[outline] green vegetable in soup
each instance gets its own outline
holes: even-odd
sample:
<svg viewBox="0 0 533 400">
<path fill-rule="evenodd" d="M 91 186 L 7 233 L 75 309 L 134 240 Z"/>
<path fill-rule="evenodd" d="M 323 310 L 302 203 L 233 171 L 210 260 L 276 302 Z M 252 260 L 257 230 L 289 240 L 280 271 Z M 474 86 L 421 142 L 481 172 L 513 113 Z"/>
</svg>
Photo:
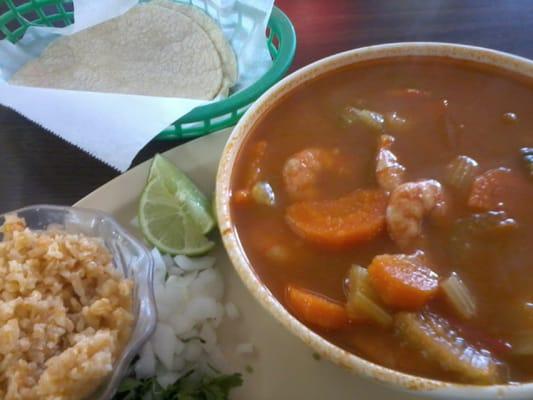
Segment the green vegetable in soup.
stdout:
<svg viewBox="0 0 533 400">
<path fill-rule="evenodd" d="M 438 315 L 426 311 L 418 313 L 408 313 L 402 312 L 395 315 L 395 328 L 398 335 L 408 346 L 423 353 L 426 358 L 440 364 L 442 368 L 453 373 L 470 383 L 485 384 L 492 384 L 501 382 L 504 378 L 501 374 L 500 365 L 490 352 L 479 349 L 468 343 L 446 319 Z"/>
<path fill-rule="evenodd" d="M 522 157 L 522 159 L 528 175 L 531 178 L 533 178 L 533 147 L 524 147 L 520 149 L 520 150 Z"/>
<path fill-rule="evenodd" d="M 470 291 L 456 273 L 452 273 L 451 276 L 441 283 L 441 288 L 446 298 L 457 314 L 464 319 L 470 319 L 475 315 L 477 310 L 476 303 Z"/>
<path fill-rule="evenodd" d="M 379 113 L 370 110 L 355 108 L 357 107 L 348 106 L 343 109 L 341 113 L 341 117 L 343 121 L 349 125 L 356 123 L 362 124 L 371 130 L 377 133 L 383 133 L 385 124 L 385 119 L 383 115 Z"/>
<path fill-rule="evenodd" d="M 487 257 L 491 251 L 504 249 L 512 234 L 517 231 L 518 227 L 517 221 L 508 217 L 504 211 L 492 211 L 487 213 L 473 214 L 466 218 L 457 220 L 453 227 L 450 242 L 450 250 L 455 262 L 461 265 L 466 265 L 474 261 Z"/>
<path fill-rule="evenodd" d="M 251 190 L 252 197 L 257 204 L 270 206 L 274 206 L 276 202 L 276 197 L 273 189 L 269 183 L 261 181 L 256 183 L 255 183 Z"/>
<path fill-rule="evenodd" d="M 469 192 L 471 186 L 475 178 L 479 171 L 479 165 L 475 160 L 467 156 L 459 155 L 447 165 L 447 173 L 445 179 L 446 183 L 460 194 L 465 195 Z"/>
<path fill-rule="evenodd" d="M 348 292 L 346 308 L 349 316 L 353 322 L 364 322 L 368 320 L 373 322 L 383 327 L 390 327 L 393 321 L 392 317 L 379 303 L 377 295 L 370 283 L 367 269 L 356 265 L 350 268 L 347 280 L 348 288 Z"/>
</svg>

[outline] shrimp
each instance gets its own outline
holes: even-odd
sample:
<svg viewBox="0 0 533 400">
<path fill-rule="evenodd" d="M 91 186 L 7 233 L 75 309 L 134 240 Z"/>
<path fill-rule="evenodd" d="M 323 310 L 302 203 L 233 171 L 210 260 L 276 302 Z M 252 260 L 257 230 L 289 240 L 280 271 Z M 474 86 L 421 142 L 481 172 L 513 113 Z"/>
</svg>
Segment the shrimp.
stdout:
<svg viewBox="0 0 533 400">
<path fill-rule="evenodd" d="M 380 135 L 378 151 L 376 158 L 376 175 L 378 183 L 385 191 L 391 191 L 404 182 L 405 167 L 399 163 L 396 156 L 392 153 L 391 148 L 395 138 L 389 135 Z"/>
<path fill-rule="evenodd" d="M 282 174 L 286 190 L 291 199 L 296 201 L 313 200 L 318 198 L 320 194 L 319 179 L 324 173 L 331 173 L 339 175 L 343 175 L 349 173 L 349 167 L 348 163 L 341 155 L 339 149 L 307 148 L 291 156 L 284 164 Z"/>
<path fill-rule="evenodd" d="M 435 180 L 421 180 L 423 181 L 405 183 L 400 185 L 392 192 L 386 212 L 386 217 L 387 227 L 390 237 L 402 248 L 410 247 L 415 240 L 421 236 L 423 217 L 429 214 L 442 213 L 446 206 L 443 189 L 440 183 Z"/>
</svg>

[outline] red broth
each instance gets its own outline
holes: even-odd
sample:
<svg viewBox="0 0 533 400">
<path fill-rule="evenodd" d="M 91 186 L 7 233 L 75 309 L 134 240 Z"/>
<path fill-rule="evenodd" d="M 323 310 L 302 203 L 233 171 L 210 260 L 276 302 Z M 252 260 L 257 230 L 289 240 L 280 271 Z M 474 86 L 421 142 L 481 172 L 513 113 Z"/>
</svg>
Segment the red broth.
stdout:
<svg viewBox="0 0 533 400">
<path fill-rule="evenodd" d="M 256 124 L 239 154 L 232 178 L 232 215 L 240 241 L 258 276 L 277 298 L 300 320 L 332 343 L 380 365 L 416 375 L 448 381 L 481 384 L 533 381 L 533 258 L 530 244 L 533 239 L 532 219 L 533 182 L 520 148 L 533 147 L 533 86 L 531 80 L 474 63 L 427 57 L 403 57 L 364 63 L 334 71 L 304 84 L 284 97 Z M 435 219 L 428 210 L 420 219 L 422 230 L 407 248 L 391 238 L 385 209 L 379 209 L 374 230 L 350 232 L 366 226 L 369 217 L 361 210 L 366 204 L 358 200 L 351 206 L 358 214 L 353 221 L 342 216 L 338 228 L 327 226 L 328 220 L 314 215 L 336 211 L 338 199 L 360 190 L 381 191 L 391 203 L 390 190 L 380 190 L 376 175 L 376 158 L 379 138 L 384 133 L 395 138 L 390 150 L 405 169 L 402 182 L 416 182 L 423 179 L 433 179 L 440 182 L 446 209 Z M 392 324 L 381 325 L 372 320 L 349 317 L 348 324 L 340 317 L 348 303 L 347 275 L 352 265 L 368 267 L 376 256 L 387 254 L 413 254 L 418 249 L 425 253 L 424 263 L 438 276 L 437 287 L 427 296 L 420 296 L 420 287 L 400 287 L 394 271 L 388 270 L 373 280 L 375 300 L 393 320 Z M 441 286 L 452 273 L 457 273 L 475 305 L 472 315 L 464 316 L 449 300 Z M 479 164 L 473 176 L 479 181 L 460 190 L 450 184 L 449 165 L 457 156 L 468 156 Z M 377 130 L 358 118 L 351 122 L 342 117 L 348 106 L 358 110 L 370 110 L 383 116 L 385 122 Z M 483 219 L 491 213 L 512 220 L 512 228 L 478 233 L 477 217 Z M 301 212 L 303 223 L 316 223 L 312 235 L 308 225 L 299 230 L 287 219 L 292 207 L 314 202 L 313 212 Z M 475 360 L 458 361 L 462 352 L 473 350 L 493 367 L 490 371 L 473 371 L 469 363 Z M 301 158 L 296 171 L 285 180 L 284 168 L 291 157 Z M 337 247 L 324 240 L 343 233 L 352 239 Z M 434 343 L 442 333 L 439 329 L 454 333 L 443 349 Z M 301 298 L 286 297 L 289 286 L 302 292 Z M 494 168 L 507 168 L 500 178 L 485 172 Z M 258 183 L 265 185 L 259 196 L 251 189 Z M 479 187 L 478 205 L 473 199 L 473 186 Z M 382 292 L 385 285 L 393 282 L 392 294 Z M 436 330 L 425 330 L 428 317 Z M 469 348 L 454 347 L 457 338 Z M 314 158 L 300 151 L 316 150 Z M 416 206 L 407 202 L 407 208 L 412 211 Z M 296 306 L 290 301 L 305 301 Z M 448 360 L 445 354 L 456 353 Z"/>
</svg>

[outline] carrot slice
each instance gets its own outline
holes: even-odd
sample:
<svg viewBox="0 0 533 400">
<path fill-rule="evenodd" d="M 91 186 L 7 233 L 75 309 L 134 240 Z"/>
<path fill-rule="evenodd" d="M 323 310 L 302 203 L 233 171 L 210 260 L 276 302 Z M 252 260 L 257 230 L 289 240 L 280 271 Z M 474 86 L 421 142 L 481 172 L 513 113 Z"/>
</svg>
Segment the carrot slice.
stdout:
<svg viewBox="0 0 533 400">
<path fill-rule="evenodd" d="M 438 275 L 428 267 L 422 252 L 418 252 L 412 255 L 381 255 L 374 258 L 368 269 L 370 281 L 375 290 L 383 302 L 391 308 L 403 310 L 416 310 L 422 307 L 436 295 L 438 288 Z"/>
<path fill-rule="evenodd" d="M 346 196 L 335 200 L 313 201 L 293 204 L 286 209 L 286 220 L 288 224 L 295 233 L 305 239 L 321 245 L 337 248 L 352 245 L 371 240 L 384 230 L 385 224 L 385 212 L 387 204 L 387 196 L 382 190 L 363 190 L 359 189 Z"/>
<path fill-rule="evenodd" d="M 297 287 L 289 285 L 286 290 L 286 301 L 290 310 L 294 313 L 297 318 L 308 323 L 327 330 L 337 330 L 346 327 L 349 322 L 348 316 L 344 306 L 332 300 L 325 297 Z"/>
<path fill-rule="evenodd" d="M 513 188 L 521 184 L 512 173 L 510 169 L 504 168 L 497 168 L 486 171 L 475 179 L 472 185 L 470 196 L 468 200 L 469 207 L 482 211 L 488 211 L 497 209 L 501 209 L 504 205 L 506 199 L 513 193 Z"/>
</svg>

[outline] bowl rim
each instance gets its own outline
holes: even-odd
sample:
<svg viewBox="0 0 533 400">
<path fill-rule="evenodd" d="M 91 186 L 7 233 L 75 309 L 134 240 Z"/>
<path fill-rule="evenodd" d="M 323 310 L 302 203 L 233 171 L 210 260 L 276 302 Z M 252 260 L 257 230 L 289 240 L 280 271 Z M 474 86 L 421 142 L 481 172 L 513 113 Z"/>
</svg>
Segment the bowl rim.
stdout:
<svg viewBox="0 0 533 400">
<path fill-rule="evenodd" d="M 393 370 L 368 361 L 331 343 L 307 327 L 290 314 L 259 279 L 255 272 L 242 247 L 232 221 L 230 206 L 231 180 L 233 167 L 241 147 L 249 135 L 250 130 L 262 116 L 267 114 L 272 105 L 303 82 L 311 80 L 330 71 L 363 61 L 394 57 L 423 56 L 435 56 L 470 61 L 493 66 L 525 76 L 533 77 L 533 61 L 526 58 L 499 51 L 476 46 L 439 42 L 404 42 L 376 45 L 354 49 L 332 55 L 312 63 L 287 76 L 264 93 L 245 114 L 234 129 L 223 150 L 216 177 L 215 203 L 221 237 L 230 259 L 241 280 L 259 303 L 288 330 L 324 357 L 338 365 L 344 367 L 361 376 L 415 394 L 443 398 L 451 395 L 463 399 L 497 398 L 512 399 L 522 399 L 533 395 L 533 383 L 505 384 L 483 386 L 453 383 L 421 377 Z"/>
</svg>

